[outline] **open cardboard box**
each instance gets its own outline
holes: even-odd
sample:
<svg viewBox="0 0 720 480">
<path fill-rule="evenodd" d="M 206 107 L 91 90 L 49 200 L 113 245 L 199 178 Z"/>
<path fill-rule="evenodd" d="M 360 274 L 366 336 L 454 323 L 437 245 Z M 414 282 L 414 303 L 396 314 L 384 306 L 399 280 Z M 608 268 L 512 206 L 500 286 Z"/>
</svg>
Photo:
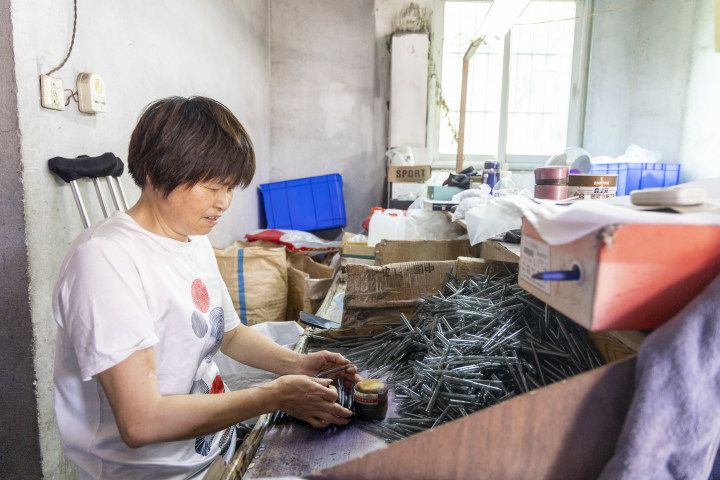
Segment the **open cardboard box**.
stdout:
<svg viewBox="0 0 720 480">
<path fill-rule="evenodd" d="M 480 257 L 480 248 L 471 246 L 468 240 L 383 240 L 371 248 L 367 243 L 355 242 L 350 241 L 354 235 L 346 232 L 343 237 L 341 252 L 342 265 L 346 266 L 351 264 L 372 265 L 382 265 L 393 263 L 415 261 L 434 261 L 455 260 L 459 257 Z"/>
<path fill-rule="evenodd" d="M 595 479 L 611 457 L 632 399 L 635 359 L 631 357 L 519 396 L 502 403 L 400 441 L 356 459 L 311 474 L 308 478 L 319 479 L 446 479 L 450 480 L 471 479 Z"/>
<path fill-rule="evenodd" d="M 612 455 L 633 395 L 635 359 L 633 355 L 639 346 L 642 335 L 628 335 L 624 332 L 590 333 L 605 359 L 624 358 L 569 379 L 520 395 L 500 404 L 400 441 L 361 457 L 313 473 L 305 478 L 322 479 L 478 479 L 584 479 L 596 478 Z M 330 336 L 346 336 L 354 331 L 360 334 L 371 333 L 378 326 L 360 326 L 353 328 L 326 332 Z"/>
<path fill-rule="evenodd" d="M 520 479 L 595 478 L 611 457 L 634 391 L 634 356 L 645 336 L 637 332 L 590 332 L 591 338 L 608 364 L 585 373 L 513 398 L 505 402 L 403 440 L 366 455 L 312 474 L 309 478 L 398 479 Z M 328 336 L 345 335 L 352 332 L 365 333 L 375 328 L 372 315 L 357 314 L 375 311 L 384 322 L 403 311 L 412 312 L 418 297 L 441 289 L 449 272 L 461 278 L 480 271 L 509 268 L 501 263 L 472 258 L 460 258 L 454 262 L 408 262 L 375 267 L 358 267 L 348 270 L 348 291 L 345 302 L 351 313 L 343 322 L 351 327 L 326 332 Z"/>
<path fill-rule="evenodd" d="M 506 269 L 501 262 L 487 262 L 478 258 L 460 257 L 455 260 L 399 262 L 380 266 L 348 265 L 346 269 L 346 286 L 342 326 L 367 325 L 375 322 L 400 321 L 400 313 L 410 315 L 420 301 L 421 297 L 434 294 L 443 289 L 449 274 L 464 278 L 473 273 L 482 273 L 487 270 Z"/>
<path fill-rule="evenodd" d="M 585 373 L 513 398 L 502 403 L 387 446 L 361 457 L 312 473 L 308 478 L 399 479 L 519 479 L 596 478 L 612 454 L 634 391 L 634 357 L 644 337 L 636 332 L 590 332 L 590 336 L 608 364 Z M 478 271 L 512 268 L 499 262 L 488 262 L 474 258 L 461 258 L 456 261 L 442 262 L 413 262 L 369 269 L 366 278 L 378 288 L 368 289 L 366 293 L 374 291 L 387 306 L 383 311 L 386 321 L 390 312 L 398 312 L 404 303 L 413 300 L 412 296 L 436 287 L 434 281 L 444 282 L 448 271 L 461 278 Z M 243 474 L 236 465 L 247 465 L 263 439 L 261 428 L 255 437 L 245 442 L 254 446 L 245 457 L 233 460 L 233 464 L 224 469 L 218 464 L 218 475 L 210 478 L 235 479 Z M 368 334 L 383 327 L 359 321 L 350 327 L 320 333 L 331 337 Z M 392 285 L 403 285 L 396 275 L 384 274 L 404 272 L 407 280 L 409 271 L 416 272 L 414 281 L 409 280 L 412 289 L 403 295 L 393 294 Z M 355 306 L 373 305 L 358 295 Z"/>
</svg>

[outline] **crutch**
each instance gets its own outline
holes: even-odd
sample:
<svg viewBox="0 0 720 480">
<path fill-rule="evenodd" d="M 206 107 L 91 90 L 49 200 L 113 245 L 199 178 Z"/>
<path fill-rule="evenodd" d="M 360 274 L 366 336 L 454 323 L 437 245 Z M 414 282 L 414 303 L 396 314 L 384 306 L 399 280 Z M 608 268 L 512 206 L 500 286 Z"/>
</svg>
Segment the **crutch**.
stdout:
<svg viewBox="0 0 720 480">
<path fill-rule="evenodd" d="M 112 153 L 108 152 L 96 157 L 92 157 L 85 155 L 81 155 L 75 158 L 53 157 L 48 162 L 49 169 L 63 180 L 70 184 L 84 227 L 88 228 L 91 223 L 77 181 L 82 178 L 88 178 L 92 179 L 105 218 L 109 217 L 109 210 L 101 190 L 99 179 L 104 177 L 114 205 L 116 210 L 127 210 L 128 206 L 125 194 L 119 179 L 124 170 L 124 163 Z"/>
</svg>

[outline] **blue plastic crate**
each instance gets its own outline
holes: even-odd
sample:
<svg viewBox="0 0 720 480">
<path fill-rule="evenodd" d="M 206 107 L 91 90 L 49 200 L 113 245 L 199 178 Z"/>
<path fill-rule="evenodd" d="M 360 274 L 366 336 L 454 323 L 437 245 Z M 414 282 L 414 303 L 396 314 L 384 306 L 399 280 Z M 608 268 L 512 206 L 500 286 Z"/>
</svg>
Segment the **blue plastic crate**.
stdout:
<svg viewBox="0 0 720 480">
<path fill-rule="evenodd" d="M 327 175 L 263 184 L 259 186 L 262 196 L 265 213 L 267 228 L 285 229 L 309 231 L 342 227 L 346 226 L 346 215 L 344 201 L 342 176 L 336 173 Z"/>
<path fill-rule="evenodd" d="M 617 196 L 628 195 L 634 190 L 640 190 L 648 188 L 663 187 L 667 187 L 677 185 L 679 181 L 680 164 L 652 163 L 609 163 L 607 164 L 594 164 L 590 173 L 599 174 L 618 174 L 618 181 Z"/>
</svg>

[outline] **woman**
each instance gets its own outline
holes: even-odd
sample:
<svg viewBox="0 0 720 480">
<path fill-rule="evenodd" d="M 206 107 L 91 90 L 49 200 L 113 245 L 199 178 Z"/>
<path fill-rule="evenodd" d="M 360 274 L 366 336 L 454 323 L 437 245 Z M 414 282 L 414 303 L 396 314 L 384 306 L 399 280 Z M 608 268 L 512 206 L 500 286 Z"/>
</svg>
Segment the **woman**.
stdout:
<svg viewBox="0 0 720 480">
<path fill-rule="evenodd" d="M 329 380 L 312 378 L 319 370 L 349 362 L 339 354 L 324 351 L 303 356 L 281 347 L 240 323 L 220 274 L 207 236 L 230 204 L 235 186 L 248 187 L 254 174 L 255 162 L 251 141 L 241 124 L 226 107 L 212 99 L 171 97 L 151 104 L 144 112 L 131 136 L 128 158 L 129 173 L 141 190 L 140 200 L 126 213 L 120 212 L 85 231 L 71 247 L 62 266 L 53 296 L 53 309 L 58 328 L 55 370 L 55 411 L 66 455 L 78 465 L 82 478 L 199 478 L 218 454 L 228 460 L 234 451 L 236 422 L 280 409 L 317 427 L 347 423 L 351 412 L 335 403 L 337 395 Z M 242 363 L 277 373 L 282 376 L 264 386 L 228 393 L 212 358 L 218 350 Z M 358 379 L 353 369 L 344 374 L 348 382 Z"/>
</svg>

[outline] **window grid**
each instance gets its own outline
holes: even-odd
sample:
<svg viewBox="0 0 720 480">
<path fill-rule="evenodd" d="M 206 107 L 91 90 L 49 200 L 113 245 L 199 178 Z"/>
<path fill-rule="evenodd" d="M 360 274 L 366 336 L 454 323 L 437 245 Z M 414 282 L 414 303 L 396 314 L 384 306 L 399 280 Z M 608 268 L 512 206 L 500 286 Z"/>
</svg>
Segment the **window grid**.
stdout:
<svg viewBox="0 0 720 480">
<path fill-rule="evenodd" d="M 548 156 L 564 148 L 567 138 L 572 71 L 575 22 L 571 21 L 529 25 L 533 23 L 554 19 L 575 17 L 577 9 L 575 0 L 533 0 L 508 34 L 509 40 L 502 45 L 481 46 L 471 61 L 467 104 L 465 155 L 470 160 L 498 158 L 512 162 L 540 163 Z M 491 2 L 480 0 L 472 2 L 446 2 L 445 31 L 449 38 L 443 48 L 443 89 L 454 126 L 458 122 L 460 75 L 464 50 L 474 36 Z M 439 151 L 442 160 L 454 157 L 457 147 L 446 121 L 441 121 Z M 508 82 L 509 86 L 507 106 L 501 110 L 500 99 L 503 82 Z M 529 70 L 525 84 L 513 77 L 522 75 L 521 67 Z M 506 122 L 505 139 L 499 139 L 502 122 Z M 509 56 L 509 68 L 503 72 L 503 56 Z M 492 72 L 499 74 L 499 82 L 493 82 Z M 445 62 L 449 57 L 453 57 L 452 62 Z M 499 99 L 493 105 L 490 99 Z M 556 87 L 553 95 L 550 86 Z M 493 54 L 496 58 L 493 66 Z"/>
</svg>

